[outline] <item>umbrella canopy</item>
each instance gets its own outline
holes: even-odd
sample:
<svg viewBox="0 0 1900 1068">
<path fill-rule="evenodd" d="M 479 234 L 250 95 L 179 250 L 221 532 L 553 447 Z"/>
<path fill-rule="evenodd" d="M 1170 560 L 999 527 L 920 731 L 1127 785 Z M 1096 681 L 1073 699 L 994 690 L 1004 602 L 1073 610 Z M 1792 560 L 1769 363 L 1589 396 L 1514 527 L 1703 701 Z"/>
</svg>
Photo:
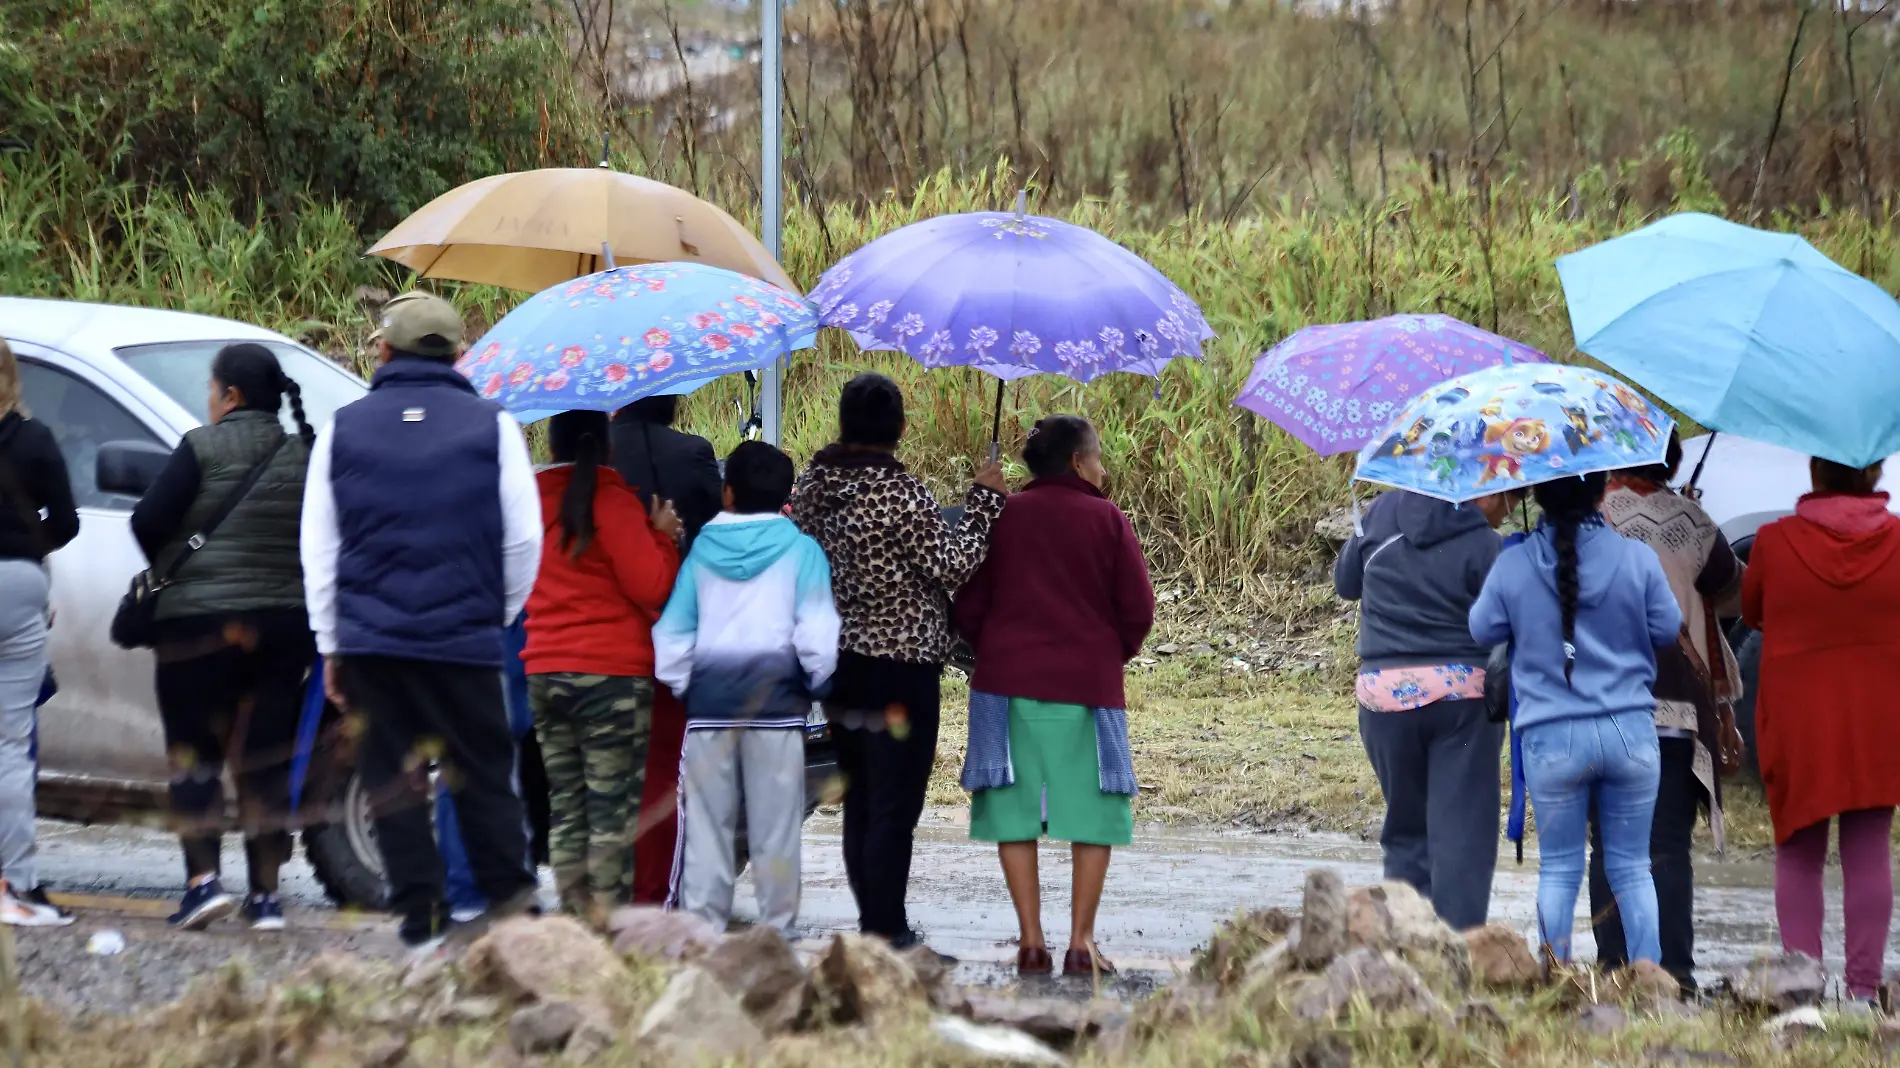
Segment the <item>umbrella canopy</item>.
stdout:
<svg viewBox="0 0 1900 1068">
<path fill-rule="evenodd" d="M 1547 357 L 1536 349 L 1438 314 L 1401 314 L 1370 321 L 1310 326 L 1299 330 L 1260 357 L 1234 403 L 1273 422 L 1324 456 L 1359 450 L 1384 429 L 1400 406 L 1449 378 L 1481 368 L 1514 363 L 1548 363 Z"/>
<path fill-rule="evenodd" d="M 368 252 L 406 265 L 423 275 L 535 291 L 610 266 L 603 258 L 603 243 L 611 252 L 612 264 L 694 261 L 756 277 L 795 294 L 797 287 L 755 236 L 719 207 L 665 183 L 597 167 L 545 169 L 496 175 L 465 184 L 439 196 L 394 227 Z"/>
<path fill-rule="evenodd" d="M 1878 286 L 1836 264 L 1797 235 L 1761 231 L 1703 214 L 1681 214 L 1557 260 L 1578 347 L 1703 425 L 1861 467 L 1900 450 L 1900 304 Z"/>
<path fill-rule="evenodd" d="M 1383 434 L 1359 451 L 1355 478 L 1459 502 L 1559 478 L 1663 462 L 1673 421 L 1632 387 L 1596 370 L 1553 364 L 1516 364 L 1488 368 L 1453 378 L 1407 403 Z"/>
<path fill-rule="evenodd" d="M 804 300 L 768 283 L 727 270 L 690 263 L 660 263 L 606 270 L 546 289 L 515 308 L 470 348 L 456 365 L 481 393 L 528 420 L 568 409 L 613 411 L 645 396 L 689 392 L 723 374 L 758 369 L 796 349 L 810 347 L 815 341 L 817 318 Z"/>
<path fill-rule="evenodd" d="M 1214 336 L 1197 306 L 1184 292 L 1135 254 L 1089 229 L 1053 219 L 1019 213 L 983 212 L 940 216 L 911 224 L 871 242 L 828 269 L 810 295 L 820 310 L 821 324 L 848 330 L 864 349 L 901 351 L 929 367 L 971 366 L 1004 380 L 1053 372 L 1085 383 L 1113 370 L 1156 376 L 1174 357 L 1199 357 L 1202 342 Z"/>
</svg>

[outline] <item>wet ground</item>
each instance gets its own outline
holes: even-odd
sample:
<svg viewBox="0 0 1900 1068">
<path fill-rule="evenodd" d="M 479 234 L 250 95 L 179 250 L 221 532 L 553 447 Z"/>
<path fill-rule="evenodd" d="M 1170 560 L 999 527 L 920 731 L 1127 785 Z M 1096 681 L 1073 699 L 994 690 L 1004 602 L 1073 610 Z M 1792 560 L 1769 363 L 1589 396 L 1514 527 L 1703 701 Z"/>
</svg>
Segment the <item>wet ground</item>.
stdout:
<svg viewBox="0 0 1900 1068">
<path fill-rule="evenodd" d="M 334 912 L 301 859 L 285 872 L 283 888 L 293 930 L 291 937 L 253 935 L 231 922 L 207 938 L 167 932 L 161 920 L 182 887 L 183 874 L 174 840 L 152 829 L 41 824 L 42 878 L 53 892 L 84 895 L 79 928 L 20 932 L 22 971 L 27 988 L 68 1008 L 113 1011 L 175 998 L 191 975 L 241 957 L 263 978 L 286 974 L 326 947 L 389 956 L 399 952 L 387 919 Z M 1126 974 L 1107 993 L 1137 997 L 1174 974 L 1219 921 L 1240 910 L 1275 905 L 1295 909 L 1306 870 L 1323 864 L 1339 869 L 1350 886 L 1380 879 L 1378 847 L 1341 836 L 1230 834 L 1155 826 L 1141 829 L 1134 847 L 1116 851 L 1098 925 L 1098 943 Z M 929 812 L 918 839 L 911 884 L 912 920 L 936 948 L 963 959 L 958 979 L 976 986 L 1013 983 L 1016 924 L 992 848 L 968 841 L 961 809 Z M 1773 917 L 1772 866 L 1761 860 L 1719 862 L 1705 857 L 1697 866 L 1698 964 L 1710 976 L 1777 947 Z M 842 867 L 839 821 L 820 813 L 807 825 L 802 918 L 814 940 L 854 926 L 856 916 Z M 1493 917 L 1531 932 L 1536 882 L 1535 856 L 1518 868 L 1504 851 L 1495 883 Z M 1070 869 L 1066 848 L 1043 849 L 1044 935 L 1058 951 L 1067 940 Z M 94 957 L 85 952 L 86 935 L 100 927 L 120 930 L 130 945 L 120 957 Z M 225 856 L 232 890 L 242 890 L 243 857 L 233 844 Z M 1586 922 L 1579 916 L 1578 953 L 1594 953 Z M 750 886 L 742 883 L 736 909 L 742 919 L 751 911 Z M 1841 945 L 1837 904 L 1829 921 L 1828 945 Z M 1058 982 L 1047 989 L 1084 994 Z"/>
</svg>

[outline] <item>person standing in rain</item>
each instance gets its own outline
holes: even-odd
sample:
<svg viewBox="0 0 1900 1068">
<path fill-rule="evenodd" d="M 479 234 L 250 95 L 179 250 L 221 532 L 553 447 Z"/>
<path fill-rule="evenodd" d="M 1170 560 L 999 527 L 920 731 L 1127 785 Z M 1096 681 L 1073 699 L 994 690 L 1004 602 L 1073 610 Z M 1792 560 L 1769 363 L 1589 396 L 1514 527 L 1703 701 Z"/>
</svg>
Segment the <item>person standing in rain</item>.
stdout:
<svg viewBox="0 0 1900 1068">
<path fill-rule="evenodd" d="M 1501 753 L 1506 727 L 1490 718 L 1484 700 L 1488 647 L 1472 638 L 1467 618 L 1502 547 L 1495 529 L 1506 518 L 1512 499 L 1497 493 L 1460 506 L 1397 489 L 1379 496 L 1365 513 L 1362 532 L 1347 541 L 1334 566 L 1335 590 L 1343 599 L 1360 602 L 1358 699 L 1360 735 L 1387 804 L 1381 835 L 1385 877 L 1413 885 L 1454 929 L 1463 930 L 1486 923 L 1499 842 Z"/>
<path fill-rule="evenodd" d="M 367 396 L 342 408 L 318 437 L 310 461 L 303 515 L 301 547 L 310 617 L 332 702 L 365 722 L 358 762 L 375 807 L 378 839 L 404 944 L 424 948 L 446 934 L 451 919 L 444 898 L 443 866 L 430 828 L 426 765 L 432 755 L 450 783 L 478 889 L 489 904 L 484 922 L 529 909 L 534 893 L 523 806 L 512 782 L 516 750 L 502 699 L 504 629 L 526 605 L 540 561 L 542 533 L 539 498 L 526 441 L 513 417 L 481 397 L 454 367 L 463 325 L 453 306 L 433 295 L 411 292 L 384 306 L 377 347 L 381 361 Z"/>
<path fill-rule="evenodd" d="M 881 374 L 864 373 L 847 382 L 840 396 L 838 441 L 817 453 L 795 487 L 792 519 L 818 542 L 831 562 L 836 603 L 842 622 L 837 668 L 825 707 L 833 726 L 844 783 L 844 861 L 864 932 L 885 938 L 900 949 L 919 944 L 921 938 L 909 925 L 906 900 L 915 830 L 923 809 L 940 727 L 941 674 L 952 643 L 949 596 L 977 570 L 987 551 L 991 527 L 1003 509 L 1006 484 L 999 464 L 984 466 L 968 492 L 961 522 L 949 526 L 929 489 L 895 457 L 906 426 L 903 397 L 896 383 Z"/>
</svg>

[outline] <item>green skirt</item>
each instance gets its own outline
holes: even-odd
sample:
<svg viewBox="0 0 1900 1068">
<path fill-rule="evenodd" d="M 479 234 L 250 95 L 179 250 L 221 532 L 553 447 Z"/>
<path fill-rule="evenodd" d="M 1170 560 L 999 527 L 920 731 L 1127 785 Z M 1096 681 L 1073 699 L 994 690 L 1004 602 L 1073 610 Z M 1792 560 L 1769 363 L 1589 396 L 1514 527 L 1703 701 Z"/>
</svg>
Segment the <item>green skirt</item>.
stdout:
<svg viewBox="0 0 1900 1068">
<path fill-rule="evenodd" d="M 970 835 L 973 840 L 992 842 L 1034 841 L 1045 835 L 1070 843 L 1111 846 L 1131 844 L 1133 827 L 1130 797 L 1101 792 L 1094 713 L 1085 706 L 1012 698 L 1009 703 L 1009 747 L 1015 782 L 1010 786 L 977 791 L 973 796 Z M 1047 822 L 1042 814 L 1045 791 L 1047 800 Z"/>
</svg>

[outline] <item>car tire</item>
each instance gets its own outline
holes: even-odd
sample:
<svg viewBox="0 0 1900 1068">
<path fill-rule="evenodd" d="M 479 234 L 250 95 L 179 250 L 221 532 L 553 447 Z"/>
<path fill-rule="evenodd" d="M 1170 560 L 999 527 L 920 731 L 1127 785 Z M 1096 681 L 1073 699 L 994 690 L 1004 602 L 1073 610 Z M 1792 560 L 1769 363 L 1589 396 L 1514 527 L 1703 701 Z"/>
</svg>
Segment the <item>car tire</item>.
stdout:
<svg viewBox="0 0 1900 1068">
<path fill-rule="evenodd" d="M 332 821 L 306 827 L 301 835 L 305 855 L 326 895 L 337 905 L 379 911 L 387 907 L 388 886 L 362 779 L 353 768 L 333 789 L 331 797 L 325 799 L 323 811 L 332 815 Z"/>
<path fill-rule="evenodd" d="M 1735 705 L 1736 724 L 1744 744 L 1743 774 L 1758 778 L 1760 774 L 1757 747 L 1756 716 L 1756 701 L 1762 646 L 1761 633 L 1750 630 L 1737 649 L 1736 654 L 1743 693 Z"/>
</svg>

